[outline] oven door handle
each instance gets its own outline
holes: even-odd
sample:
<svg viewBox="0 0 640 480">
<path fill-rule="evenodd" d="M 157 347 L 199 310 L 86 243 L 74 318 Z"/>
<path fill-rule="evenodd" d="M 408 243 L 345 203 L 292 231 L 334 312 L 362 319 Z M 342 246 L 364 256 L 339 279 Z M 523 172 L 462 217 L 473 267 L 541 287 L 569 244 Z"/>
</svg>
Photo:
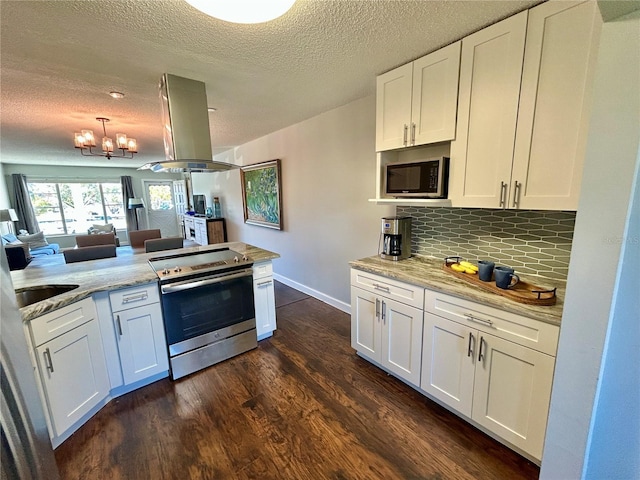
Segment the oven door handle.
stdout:
<svg viewBox="0 0 640 480">
<path fill-rule="evenodd" d="M 204 279 L 192 281 L 188 281 L 161 286 L 161 294 L 168 294 L 199 287 L 223 282 L 229 280 L 245 277 L 252 276 L 253 272 L 252 269 L 246 269 L 237 273 L 229 274 L 221 274 L 220 276 L 210 277 Z"/>
</svg>

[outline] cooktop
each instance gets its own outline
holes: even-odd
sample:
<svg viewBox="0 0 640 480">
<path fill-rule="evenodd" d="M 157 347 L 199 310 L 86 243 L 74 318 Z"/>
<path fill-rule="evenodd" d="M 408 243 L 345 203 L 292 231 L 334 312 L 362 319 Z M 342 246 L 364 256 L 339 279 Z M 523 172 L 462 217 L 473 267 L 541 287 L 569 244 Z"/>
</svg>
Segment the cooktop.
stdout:
<svg viewBox="0 0 640 480">
<path fill-rule="evenodd" d="M 161 281 L 169 281 L 184 277 L 204 276 L 226 270 L 249 267 L 253 264 L 253 260 L 245 255 L 229 249 L 220 249 L 201 252 L 193 252 L 181 254 L 175 254 L 150 259 L 149 263 L 156 274 Z"/>
</svg>

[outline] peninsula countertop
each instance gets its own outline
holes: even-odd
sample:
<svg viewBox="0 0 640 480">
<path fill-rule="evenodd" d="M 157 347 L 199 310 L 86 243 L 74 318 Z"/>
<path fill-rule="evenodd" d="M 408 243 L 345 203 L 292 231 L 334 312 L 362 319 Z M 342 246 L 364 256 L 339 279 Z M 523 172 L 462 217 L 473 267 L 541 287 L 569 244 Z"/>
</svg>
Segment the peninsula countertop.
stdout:
<svg viewBox="0 0 640 480">
<path fill-rule="evenodd" d="M 521 275 L 522 279 L 540 286 L 551 288 L 556 288 L 557 301 L 555 305 L 549 306 L 540 306 L 523 304 L 497 294 L 485 291 L 442 270 L 443 260 L 417 255 L 400 261 L 385 260 L 377 256 L 369 257 L 349 262 L 352 268 L 383 276 L 400 281 L 469 300 L 555 325 L 560 325 L 566 287 L 565 281 L 543 277 Z"/>
<path fill-rule="evenodd" d="M 279 254 L 240 242 L 229 242 L 217 244 L 150 253 L 127 253 L 111 258 L 69 264 L 52 262 L 50 258 L 34 259 L 26 269 L 11 272 L 12 281 L 15 290 L 42 285 L 80 285 L 76 289 L 19 309 L 23 320 L 27 322 L 44 314 L 88 297 L 97 292 L 113 290 L 157 281 L 157 277 L 147 261 L 151 258 L 178 252 L 185 253 L 213 250 L 222 247 L 226 247 L 239 253 L 248 255 L 256 263 L 280 258 Z"/>
</svg>

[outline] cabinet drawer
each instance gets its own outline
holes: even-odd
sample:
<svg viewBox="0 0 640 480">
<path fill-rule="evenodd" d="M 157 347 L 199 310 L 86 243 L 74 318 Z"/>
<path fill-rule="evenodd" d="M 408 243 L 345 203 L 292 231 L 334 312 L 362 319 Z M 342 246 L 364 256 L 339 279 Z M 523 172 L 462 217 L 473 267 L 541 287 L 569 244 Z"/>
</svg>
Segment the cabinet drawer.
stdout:
<svg viewBox="0 0 640 480">
<path fill-rule="evenodd" d="M 109 297 L 112 311 L 115 312 L 127 309 L 141 306 L 159 302 L 159 295 L 158 286 L 156 282 L 109 292 Z"/>
<path fill-rule="evenodd" d="M 351 285 L 356 286 L 365 290 L 397 301 L 417 308 L 422 309 L 424 300 L 424 288 L 405 283 L 355 269 L 351 269 Z"/>
<path fill-rule="evenodd" d="M 273 275 L 272 263 L 269 261 L 267 262 L 257 263 L 253 265 L 253 275 L 254 279 L 258 279 L 271 276 Z"/>
<path fill-rule="evenodd" d="M 92 298 L 85 299 L 34 319 L 30 322 L 30 326 L 33 338 L 33 342 L 36 347 L 61 335 L 95 318 L 96 318 L 96 310 Z"/>
<path fill-rule="evenodd" d="M 550 355 L 555 357 L 556 353 L 559 334 L 559 327 L 536 320 L 466 300 L 444 294 L 426 290 L 424 310 L 439 316 L 459 323 Z"/>
</svg>

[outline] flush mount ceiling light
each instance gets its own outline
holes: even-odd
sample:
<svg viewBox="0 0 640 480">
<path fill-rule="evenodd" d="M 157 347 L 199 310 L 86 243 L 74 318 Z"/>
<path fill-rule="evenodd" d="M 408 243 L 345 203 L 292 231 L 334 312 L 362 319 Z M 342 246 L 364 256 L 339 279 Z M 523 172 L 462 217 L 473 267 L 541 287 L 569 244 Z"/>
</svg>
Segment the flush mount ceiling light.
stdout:
<svg viewBox="0 0 640 480">
<path fill-rule="evenodd" d="M 114 143 L 112 138 L 108 137 L 106 133 L 105 123 L 111 121 L 107 118 L 101 117 L 95 119 L 102 123 L 103 131 L 102 146 L 102 153 L 95 152 L 91 149 L 96 146 L 95 137 L 92 130 L 83 130 L 79 133 L 74 133 L 74 147 L 80 149 L 82 155 L 87 156 L 95 156 L 106 157 L 107 159 L 116 158 L 133 158 L 133 154 L 137 152 L 137 143 L 135 139 L 131 138 L 127 138 L 126 134 L 120 133 L 116 133 L 116 146 L 122 153 L 113 154 L 114 150 Z"/>
<path fill-rule="evenodd" d="M 111 91 L 108 93 L 112 98 L 116 99 L 120 99 L 125 97 L 124 93 L 116 91 Z"/>
<path fill-rule="evenodd" d="M 188 3 L 205 14 L 228 22 L 249 24 L 262 23 L 272 20 L 281 16 L 290 9 L 296 0 L 184 0 Z"/>
</svg>

